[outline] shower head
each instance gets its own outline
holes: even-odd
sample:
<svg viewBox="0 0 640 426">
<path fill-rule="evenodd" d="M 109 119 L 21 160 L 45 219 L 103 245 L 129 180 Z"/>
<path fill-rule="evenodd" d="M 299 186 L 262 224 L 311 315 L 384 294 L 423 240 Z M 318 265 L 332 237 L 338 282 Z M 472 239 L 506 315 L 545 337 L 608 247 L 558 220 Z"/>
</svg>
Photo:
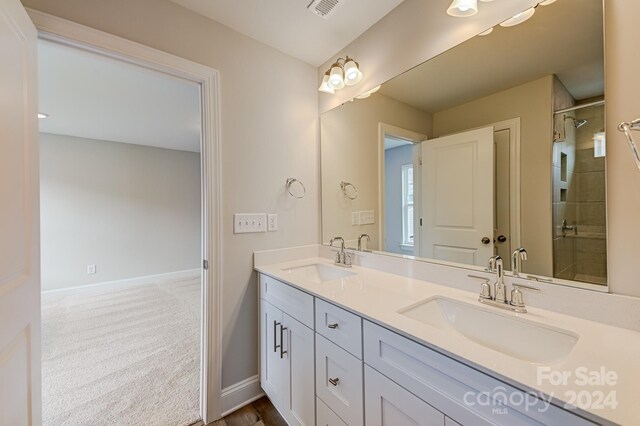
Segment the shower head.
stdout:
<svg viewBox="0 0 640 426">
<path fill-rule="evenodd" d="M 565 115 L 564 120 L 572 120 L 576 129 L 579 128 L 584 125 L 589 121 L 585 119 L 582 119 L 578 120 L 574 117 L 568 116 L 566 116 Z"/>
</svg>

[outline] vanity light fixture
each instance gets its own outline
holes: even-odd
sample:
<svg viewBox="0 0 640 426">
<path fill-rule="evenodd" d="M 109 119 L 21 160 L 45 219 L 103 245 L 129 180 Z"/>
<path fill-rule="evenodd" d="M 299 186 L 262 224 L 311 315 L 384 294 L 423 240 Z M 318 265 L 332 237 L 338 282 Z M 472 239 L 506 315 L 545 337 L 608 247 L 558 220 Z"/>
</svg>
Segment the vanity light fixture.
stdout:
<svg viewBox="0 0 640 426">
<path fill-rule="evenodd" d="M 325 93 L 335 94 L 335 90 L 339 90 L 347 86 L 351 86 L 356 84 L 362 79 L 363 75 L 359 68 L 359 64 L 347 55 L 345 58 L 338 58 L 336 61 L 325 74 L 318 90 Z"/>
<path fill-rule="evenodd" d="M 458 17 L 466 17 L 475 15 L 478 11 L 477 0 L 453 0 L 453 1 L 447 10 L 447 14 L 451 16 Z"/>
<path fill-rule="evenodd" d="M 489 29 L 478 34 L 478 36 L 484 36 L 488 35 L 492 33 L 494 29 L 492 26 L 490 29 L 489 27 Z"/>
<path fill-rule="evenodd" d="M 44 119 L 49 117 L 49 114 L 41 112 L 38 113 L 38 118 L 40 119 Z"/>
<path fill-rule="evenodd" d="M 515 15 L 511 18 L 499 24 L 500 26 L 505 27 L 511 27 L 522 23 L 529 19 L 534 15 L 536 7 L 532 7 L 520 13 Z"/>
</svg>

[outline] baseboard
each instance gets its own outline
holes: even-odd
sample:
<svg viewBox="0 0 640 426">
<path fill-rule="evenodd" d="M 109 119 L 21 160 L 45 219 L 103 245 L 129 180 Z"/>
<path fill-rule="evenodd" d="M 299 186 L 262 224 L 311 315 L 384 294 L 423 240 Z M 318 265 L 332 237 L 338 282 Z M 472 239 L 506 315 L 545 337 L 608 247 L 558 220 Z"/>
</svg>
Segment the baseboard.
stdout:
<svg viewBox="0 0 640 426">
<path fill-rule="evenodd" d="M 119 280 L 109 281 L 57 289 L 45 290 L 40 293 L 44 294 L 53 293 L 77 290 L 99 286 L 147 284 L 162 280 L 179 279 L 192 277 L 200 274 L 200 268 L 195 269 L 191 269 L 171 272 L 137 277 L 130 278 Z"/>
<path fill-rule="evenodd" d="M 264 393 L 260 385 L 259 376 L 256 375 L 223 389 L 221 393 L 221 415 L 223 417 L 264 396 Z"/>
</svg>

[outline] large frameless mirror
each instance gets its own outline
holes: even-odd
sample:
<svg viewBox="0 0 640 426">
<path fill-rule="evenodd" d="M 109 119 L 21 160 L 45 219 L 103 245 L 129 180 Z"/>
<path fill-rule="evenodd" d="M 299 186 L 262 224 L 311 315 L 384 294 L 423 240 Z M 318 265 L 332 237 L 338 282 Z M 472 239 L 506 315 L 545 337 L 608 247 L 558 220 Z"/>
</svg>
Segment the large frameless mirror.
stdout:
<svg viewBox="0 0 640 426">
<path fill-rule="evenodd" d="M 558 0 L 546 6 L 539 5 L 531 18 L 515 26 L 498 26 L 384 83 L 377 92 L 355 99 L 321 115 L 322 227 L 324 244 L 337 235 L 345 238 L 349 247 L 358 247 L 358 237 L 367 233 L 361 248 L 482 269 L 493 254 L 502 256 L 506 269 L 521 268 L 521 273 L 541 279 L 607 291 L 605 173 L 603 11 L 602 0 Z M 514 265 L 513 253 L 524 246 L 528 257 Z"/>
</svg>

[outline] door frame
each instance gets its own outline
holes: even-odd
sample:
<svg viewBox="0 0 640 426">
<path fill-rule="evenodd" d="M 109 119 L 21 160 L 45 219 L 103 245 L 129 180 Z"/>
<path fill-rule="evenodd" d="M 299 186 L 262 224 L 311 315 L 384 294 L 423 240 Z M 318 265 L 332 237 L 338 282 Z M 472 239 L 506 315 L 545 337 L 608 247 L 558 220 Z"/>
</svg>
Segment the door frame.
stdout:
<svg viewBox="0 0 640 426">
<path fill-rule="evenodd" d="M 202 268 L 202 286 L 201 299 L 202 309 L 201 342 L 200 413 L 205 425 L 221 417 L 221 302 L 222 264 L 219 259 L 221 251 L 221 187 L 219 81 L 219 74 L 217 70 L 159 50 L 42 12 L 26 8 L 28 14 L 38 31 L 38 38 L 95 53 L 197 83 L 201 88 L 201 189 L 202 262 L 208 261 L 208 269 Z"/>
<path fill-rule="evenodd" d="M 379 251 L 385 252 L 385 242 L 386 238 L 385 225 L 385 152 L 385 137 L 388 135 L 398 139 L 402 139 L 414 144 L 413 160 L 414 192 L 414 232 L 419 229 L 418 225 L 421 216 L 420 207 L 421 196 L 416 189 L 415 183 L 420 181 L 421 175 L 420 161 L 421 161 L 419 149 L 415 150 L 415 146 L 428 139 L 426 135 L 382 122 L 378 122 L 378 213 L 379 219 L 378 223 L 379 241 Z M 419 257 L 419 239 L 414 237 L 414 245 L 413 256 Z"/>
</svg>

